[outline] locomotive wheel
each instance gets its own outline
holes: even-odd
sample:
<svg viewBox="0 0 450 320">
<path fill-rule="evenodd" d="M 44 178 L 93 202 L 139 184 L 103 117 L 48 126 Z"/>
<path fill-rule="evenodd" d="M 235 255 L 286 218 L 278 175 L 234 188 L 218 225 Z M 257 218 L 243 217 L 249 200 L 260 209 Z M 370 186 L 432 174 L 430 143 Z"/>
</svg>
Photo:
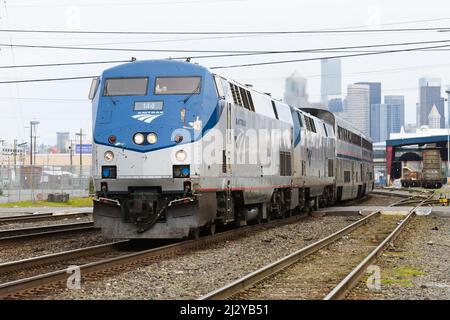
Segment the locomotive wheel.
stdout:
<svg viewBox="0 0 450 320">
<path fill-rule="evenodd" d="M 211 235 L 215 235 L 216 231 L 216 225 L 215 223 L 211 223 L 209 226 L 209 234 Z"/>
<path fill-rule="evenodd" d="M 261 216 L 258 216 L 257 220 L 257 224 L 261 224 L 262 223 L 262 219 Z"/>
<path fill-rule="evenodd" d="M 200 228 L 194 228 L 192 229 L 191 230 L 191 237 L 196 240 L 198 240 L 200 236 Z"/>
</svg>

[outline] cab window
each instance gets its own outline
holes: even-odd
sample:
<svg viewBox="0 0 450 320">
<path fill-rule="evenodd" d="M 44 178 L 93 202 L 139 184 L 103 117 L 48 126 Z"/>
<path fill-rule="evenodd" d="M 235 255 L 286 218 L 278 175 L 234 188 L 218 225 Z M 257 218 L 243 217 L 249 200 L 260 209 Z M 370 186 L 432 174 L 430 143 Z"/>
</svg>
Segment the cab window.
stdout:
<svg viewBox="0 0 450 320">
<path fill-rule="evenodd" d="M 103 94 L 106 96 L 134 96 L 147 95 L 148 82 L 148 78 L 144 77 L 138 78 L 111 78 L 106 80 Z"/>
<path fill-rule="evenodd" d="M 154 91 L 154 95 L 175 94 L 200 94 L 201 78 L 202 77 L 194 76 L 191 77 L 156 77 Z"/>
<path fill-rule="evenodd" d="M 97 91 L 100 81 L 101 80 L 97 77 L 92 80 L 92 81 L 89 93 L 89 99 L 92 100 L 93 100 Z"/>
</svg>

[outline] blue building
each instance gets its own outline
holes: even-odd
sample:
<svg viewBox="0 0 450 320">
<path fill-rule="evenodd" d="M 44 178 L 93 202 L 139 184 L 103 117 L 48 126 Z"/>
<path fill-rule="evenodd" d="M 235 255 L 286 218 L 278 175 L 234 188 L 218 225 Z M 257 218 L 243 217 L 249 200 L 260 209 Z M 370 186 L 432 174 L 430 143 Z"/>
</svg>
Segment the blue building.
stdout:
<svg viewBox="0 0 450 320">
<path fill-rule="evenodd" d="M 392 133 L 400 133 L 402 127 L 405 123 L 405 115 L 404 96 L 400 95 L 388 95 L 384 97 L 384 104 L 386 105 L 388 112 L 388 117 L 387 121 L 388 125 L 388 130 L 389 134 Z"/>
<path fill-rule="evenodd" d="M 441 78 L 419 78 L 419 87 L 420 103 L 418 113 L 418 119 L 419 121 L 418 126 L 429 125 L 429 115 L 434 105 L 439 112 L 440 118 L 439 120 L 440 124 L 440 128 L 445 128 L 444 98 L 441 97 Z"/>
<path fill-rule="evenodd" d="M 342 84 L 341 63 L 341 59 L 321 59 L 321 102 L 327 106 L 329 99 L 338 97 L 342 96 Z"/>
<path fill-rule="evenodd" d="M 330 99 L 328 103 L 328 110 L 334 113 L 339 112 L 344 112 L 343 103 L 342 99 L 340 98 L 333 98 L 335 99 Z"/>
</svg>

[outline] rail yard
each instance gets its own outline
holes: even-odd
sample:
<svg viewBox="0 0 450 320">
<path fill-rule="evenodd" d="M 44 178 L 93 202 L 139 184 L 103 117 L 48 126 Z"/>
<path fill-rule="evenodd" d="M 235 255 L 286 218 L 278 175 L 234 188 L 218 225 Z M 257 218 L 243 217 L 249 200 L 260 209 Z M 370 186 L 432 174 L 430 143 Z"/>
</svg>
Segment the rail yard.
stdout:
<svg viewBox="0 0 450 320">
<path fill-rule="evenodd" d="M 445 16 L 450 1 L 317 0 L 313 1 L 272 0 L 4 0 L 0 2 L 0 305 L 3 317 L 57 316 L 96 317 L 86 306 L 101 309 L 99 317 L 147 317 L 158 319 L 285 319 L 324 315 L 365 318 L 369 315 L 396 316 L 385 308 L 389 303 L 402 319 L 417 308 L 433 316 L 438 312 L 427 300 L 450 301 L 450 16 Z"/>
<path fill-rule="evenodd" d="M 199 239 L 177 240 L 112 240 L 104 238 L 99 230 L 93 227 L 90 213 L 43 214 L 3 216 L 0 221 L 0 247 L 0 298 L 5 299 L 219 299 L 243 300 L 351 299 L 425 299 L 429 298 L 448 299 L 448 267 L 446 254 L 450 243 L 449 233 L 450 219 L 445 217 L 448 207 L 440 207 L 437 192 L 377 190 L 361 200 L 343 202 L 342 206 L 323 208 L 309 214 L 298 214 L 291 217 L 234 229 L 217 230 L 216 235 L 202 235 Z M 81 274 L 80 289 L 68 288 L 68 268 L 79 267 Z M 367 280 L 374 266 L 380 269 L 380 288 L 369 287 Z M 432 211 L 430 215 L 423 215 L 424 210 Z"/>
</svg>

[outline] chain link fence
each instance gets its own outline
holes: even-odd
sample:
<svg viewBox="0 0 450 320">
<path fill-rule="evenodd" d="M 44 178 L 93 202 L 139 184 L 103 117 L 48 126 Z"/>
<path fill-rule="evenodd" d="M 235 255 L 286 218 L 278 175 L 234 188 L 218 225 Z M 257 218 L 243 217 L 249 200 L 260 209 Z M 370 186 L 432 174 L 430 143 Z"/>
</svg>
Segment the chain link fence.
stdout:
<svg viewBox="0 0 450 320">
<path fill-rule="evenodd" d="M 26 201 L 47 200 L 50 194 L 68 194 L 70 198 L 77 197 L 86 197 L 93 192 L 93 187 L 91 175 L 91 166 L 85 166 L 81 167 L 79 166 L 36 166 L 25 165 L 21 166 L 0 166 L 0 203 Z"/>
</svg>

